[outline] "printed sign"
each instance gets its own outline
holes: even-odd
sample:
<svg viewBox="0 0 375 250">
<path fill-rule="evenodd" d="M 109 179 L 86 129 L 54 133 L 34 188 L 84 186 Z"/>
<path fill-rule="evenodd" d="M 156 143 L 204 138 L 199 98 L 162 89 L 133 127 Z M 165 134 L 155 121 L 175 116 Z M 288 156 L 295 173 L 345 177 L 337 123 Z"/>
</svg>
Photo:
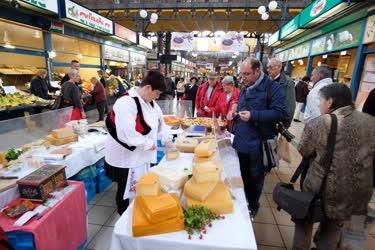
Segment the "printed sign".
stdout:
<svg viewBox="0 0 375 250">
<path fill-rule="evenodd" d="M 326 36 L 322 36 L 324 37 L 321 37 L 312 41 L 311 55 L 315 55 L 319 54 L 324 53 L 326 44 Z"/>
<path fill-rule="evenodd" d="M 310 14 L 311 17 L 314 17 L 320 14 L 323 10 L 326 5 L 326 0 L 319 0 L 315 2 L 314 2 L 311 9 Z"/>
<path fill-rule="evenodd" d="M 104 44 L 102 48 L 103 54 L 103 58 L 107 60 L 112 60 L 122 62 L 129 62 L 129 52 L 126 50 L 118 48 L 105 45 Z"/>
<path fill-rule="evenodd" d="M 147 37 L 144 37 L 140 35 L 139 36 L 139 45 L 144 47 L 148 49 L 153 49 L 153 44 L 151 40 L 146 38 Z"/>
<path fill-rule="evenodd" d="M 49 30 L 53 32 L 60 33 L 60 34 L 64 34 L 64 25 L 65 24 L 61 23 L 55 21 L 51 21 L 51 25 Z"/>
<path fill-rule="evenodd" d="M 270 36 L 268 42 L 268 46 L 270 46 L 276 43 L 279 39 L 279 31 L 276 32 Z"/>
<path fill-rule="evenodd" d="M 87 9 L 69 0 L 65 0 L 65 17 L 69 19 L 73 20 L 90 28 L 98 30 L 105 33 L 113 34 L 113 22 L 110 20 Z"/>
<path fill-rule="evenodd" d="M 280 34 L 280 38 L 284 38 L 297 30 L 298 30 L 299 24 L 299 20 L 300 16 L 298 15 L 291 20 L 285 25 L 281 28 Z"/>
<path fill-rule="evenodd" d="M 135 32 L 120 25 L 116 23 L 114 25 L 115 32 L 114 30 L 115 36 L 116 36 L 123 39 L 127 40 L 133 43 L 137 43 L 136 33 Z"/>
<path fill-rule="evenodd" d="M 58 14 L 58 5 L 57 1 L 59 0 L 23 0 L 21 1 L 27 3 L 31 5 L 39 8 L 45 10 Z"/>
<path fill-rule="evenodd" d="M 318 19 L 318 17 L 329 11 L 335 7 L 343 2 L 343 0 L 316 0 L 302 11 L 300 15 L 300 27 L 304 27 L 305 26 L 315 19 Z M 319 21 L 324 21 L 320 17 Z M 315 22 L 317 21 L 319 20 L 315 20 Z"/>
<path fill-rule="evenodd" d="M 146 57 L 145 55 L 132 52 L 130 52 L 130 61 L 132 64 L 133 65 L 145 65 L 146 63 Z"/>
<path fill-rule="evenodd" d="M 238 32 L 228 32 L 222 37 L 220 46 L 222 51 L 233 52 L 241 52 L 247 49 L 245 44 L 243 35 Z"/>
<path fill-rule="evenodd" d="M 186 33 L 178 32 L 174 32 L 172 33 L 171 42 L 171 49 L 174 50 L 192 51 L 194 46 L 194 37 L 193 33 Z"/>
<path fill-rule="evenodd" d="M 371 15 L 373 16 L 368 17 L 366 28 L 364 36 L 363 43 L 366 44 L 370 43 L 375 42 L 375 15 Z"/>
</svg>

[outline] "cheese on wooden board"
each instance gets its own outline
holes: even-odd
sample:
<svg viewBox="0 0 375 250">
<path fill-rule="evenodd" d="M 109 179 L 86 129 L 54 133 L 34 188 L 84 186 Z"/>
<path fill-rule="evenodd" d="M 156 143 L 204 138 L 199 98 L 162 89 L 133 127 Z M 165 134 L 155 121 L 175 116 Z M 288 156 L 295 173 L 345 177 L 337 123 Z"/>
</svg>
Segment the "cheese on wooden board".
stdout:
<svg viewBox="0 0 375 250">
<path fill-rule="evenodd" d="M 193 177 L 186 182 L 186 183 L 184 187 L 184 192 L 185 196 L 199 201 L 204 201 L 215 188 L 218 182 L 209 182 L 201 184 L 195 182 Z"/>
<path fill-rule="evenodd" d="M 215 188 L 210 194 L 204 201 L 200 201 L 193 199 L 189 197 L 186 197 L 187 206 L 189 207 L 196 206 L 204 206 L 210 209 L 214 212 L 218 214 L 224 214 L 233 213 L 233 202 L 228 188 L 224 182 L 220 181 L 216 186 Z"/>
<path fill-rule="evenodd" d="M 178 158 L 179 156 L 179 151 L 167 151 L 166 154 L 166 159 L 169 160 L 174 160 Z"/>
<path fill-rule="evenodd" d="M 67 137 L 70 137 L 74 135 L 74 131 L 73 131 L 72 127 L 66 127 L 64 128 L 56 129 L 52 130 L 52 136 L 59 139 Z"/>
<path fill-rule="evenodd" d="M 180 231 L 184 230 L 184 217 L 182 207 L 178 196 L 175 192 L 171 194 L 178 206 L 178 212 L 176 217 L 169 219 L 159 223 L 150 223 L 147 218 L 145 214 L 144 214 L 140 205 L 140 197 L 136 197 L 135 199 L 133 211 L 133 225 L 132 223 L 133 236 L 136 237 L 151 235 L 162 234 Z"/>
<path fill-rule="evenodd" d="M 146 216 L 150 223 L 156 223 L 164 221 L 168 219 L 176 217 L 178 213 L 178 205 L 172 196 L 168 193 L 163 193 L 157 196 L 141 196 L 140 198 L 142 210 Z"/>
<path fill-rule="evenodd" d="M 177 137 L 176 142 L 176 147 L 180 152 L 189 153 L 194 153 L 195 148 L 199 145 L 199 141 L 197 139 L 191 138 L 181 137 Z"/>
<path fill-rule="evenodd" d="M 139 196 L 155 196 L 160 194 L 161 192 L 161 187 L 160 183 L 159 176 L 155 174 L 147 174 L 143 176 L 142 176 L 138 183 L 137 182 L 136 191 L 136 195 Z"/>
<path fill-rule="evenodd" d="M 199 157 L 195 156 L 194 158 L 194 162 L 195 164 L 203 162 L 215 161 L 219 161 L 220 159 L 219 152 L 217 151 L 209 157 Z"/>
<path fill-rule="evenodd" d="M 197 163 L 193 168 L 193 177 L 196 183 L 200 183 L 215 182 L 220 181 L 222 176 L 223 166 L 222 162 L 218 161 L 214 161 L 216 162 L 205 162 Z"/>
<path fill-rule="evenodd" d="M 212 139 L 206 139 L 208 140 L 204 140 L 195 148 L 194 152 L 196 157 L 209 157 L 215 152 L 217 148 L 217 144 L 216 140 Z"/>
<path fill-rule="evenodd" d="M 183 187 L 188 178 L 189 172 L 179 169 L 174 169 L 165 167 L 161 167 L 157 166 L 150 169 L 150 172 L 158 175 L 161 183 L 163 187 L 165 187 L 167 191 L 171 189 L 175 190 L 179 189 Z"/>
</svg>

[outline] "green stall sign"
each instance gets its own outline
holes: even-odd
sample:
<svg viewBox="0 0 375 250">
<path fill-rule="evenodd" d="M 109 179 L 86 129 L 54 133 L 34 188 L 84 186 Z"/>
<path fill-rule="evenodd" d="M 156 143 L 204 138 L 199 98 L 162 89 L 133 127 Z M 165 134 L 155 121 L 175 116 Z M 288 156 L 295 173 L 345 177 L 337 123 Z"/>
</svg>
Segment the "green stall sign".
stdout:
<svg viewBox="0 0 375 250">
<path fill-rule="evenodd" d="M 280 33 L 280 39 L 284 38 L 296 31 L 298 30 L 299 26 L 299 21 L 300 17 L 301 16 L 297 15 L 285 25 L 281 28 Z"/>
<path fill-rule="evenodd" d="M 323 14 L 329 11 L 344 1 L 342 0 L 316 0 L 308 6 L 301 12 L 300 17 L 300 26 L 303 27 L 308 26 L 308 24 L 314 20 L 317 21 L 318 18 Z"/>
</svg>

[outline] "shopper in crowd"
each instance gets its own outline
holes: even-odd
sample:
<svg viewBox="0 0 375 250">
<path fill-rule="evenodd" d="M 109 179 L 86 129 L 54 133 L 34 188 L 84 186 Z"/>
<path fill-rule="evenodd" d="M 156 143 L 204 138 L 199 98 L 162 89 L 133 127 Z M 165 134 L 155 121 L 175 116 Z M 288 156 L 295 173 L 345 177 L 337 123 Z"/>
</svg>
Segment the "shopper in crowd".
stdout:
<svg viewBox="0 0 375 250">
<path fill-rule="evenodd" d="M 71 69 L 74 69 L 78 71 L 79 74 L 80 66 L 80 62 L 77 60 L 72 60 L 71 63 Z M 62 78 L 61 83 L 62 84 L 70 80 L 68 73 Z M 83 90 L 82 85 L 82 80 L 80 79 L 76 84 L 81 92 L 82 94 Z"/>
<path fill-rule="evenodd" d="M 351 77 L 348 75 L 344 75 L 343 80 L 343 82 L 341 82 L 350 88 L 351 86 Z"/>
<path fill-rule="evenodd" d="M 47 71 L 43 69 L 37 71 L 36 76 L 31 80 L 30 89 L 31 94 L 32 94 L 41 98 L 48 100 L 52 99 L 52 96 L 48 94 L 48 91 L 55 91 L 59 89 L 55 88 L 52 88 L 47 79 Z"/>
<path fill-rule="evenodd" d="M 184 95 L 185 91 L 185 80 L 184 78 L 180 78 L 179 82 L 177 84 L 177 100 L 178 100 Z"/>
<path fill-rule="evenodd" d="M 97 71 L 99 79 L 100 79 L 100 83 L 102 84 L 104 88 L 107 87 L 107 83 L 106 81 L 108 77 L 107 72 L 106 74 L 105 70 L 101 70 Z"/>
<path fill-rule="evenodd" d="M 375 87 L 369 94 L 363 106 L 362 111 L 365 113 L 367 113 L 373 116 L 375 116 Z"/>
<path fill-rule="evenodd" d="M 166 90 L 162 93 L 158 99 L 165 102 L 161 103 L 163 111 L 166 114 L 173 114 L 174 109 L 173 102 L 174 99 L 176 94 L 176 85 L 174 81 L 171 78 L 169 74 L 170 73 L 165 73 L 165 80 Z"/>
<path fill-rule="evenodd" d="M 299 151 L 303 157 L 308 158 L 315 156 L 312 160 L 302 187 L 302 191 L 318 193 L 325 170 L 322 160 L 327 152 L 327 143 L 331 125 L 331 119 L 329 114 L 336 114 L 338 121 L 338 126 L 332 162 L 323 193 L 323 206 L 324 218 L 320 224 L 320 229 L 315 238 L 317 249 L 335 250 L 341 237 L 341 232 L 344 222 L 349 219 L 351 215 L 367 215 L 367 207 L 372 195 L 373 160 L 375 144 L 375 131 L 372 127 L 375 123 L 375 118 L 355 110 L 350 89 L 344 84 L 329 84 L 319 89 L 320 97 L 320 111 L 322 115 L 306 124 L 299 146 Z M 310 249 L 313 224 L 303 221 L 296 221 L 293 249 Z"/>
<path fill-rule="evenodd" d="M 308 85 L 309 80 L 310 82 L 310 77 L 306 76 L 305 76 L 297 83 L 295 88 L 296 102 L 296 108 L 293 121 L 294 120 L 296 122 L 301 122 L 300 117 L 301 112 L 306 102 L 307 96 L 309 92 Z"/>
<path fill-rule="evenodd" d="M 196 98 L 196 103 L 197 115 L 200 117 L 212 117 L 213 112 L 216 107 L 218 99 L 222 92 L 222 85 L 221 83 L 216 81 L 217 77 L 215 73 L 210 73 L 207 82 L 199 86 L 199 87 Z"/>
<path fill-rule="evenodd" d="M 328 85 L 333 83 L 331 70 L 328 65 L 324 65 L 322 64 L 313 70 L 311 79 L 314 85 L 313 86 L 307 97 L 305 113 L 304 114 L 304 122 L 307 123 L 313 119 L 321 115 L 321 113 L 319 107 L 319 93 L 320 89 Z"/>
<path fill-rule="evenodd" d="M 103 121 L 104 119 L 104 115 L 106 103 L 106 92 L 104 87 L 100 81 L 95 77 L 94 77 L 90 79 L 90 80 L 94 87 L 93 91 L 91 93 L 92 96 L 95 101 L 97 109 L 99 114 L 99 119 L 96 121 Z"/>
<path fill-rule="evenodd" d="M 142 77 L 139 75 L 138 74 L 136 81 L 135 80 L 135 85 L 136 87 L 140 87 L 140 86 L 142 82 Z"/>
<path fill-rule="evenodd" d="M 193 118 L 195 114 L 195 104 L 197 92 L 199 87 L 198 84 L 198 78 L 196 77 L 191 77 L 190 82 L 186 87 L 185 90 L 184 99 L 188 101 L 191 101 L 191 108 L 192 112 L 191 113 Z"/>
<path fill-rule="evenodd" d="M 158 134 L 165 143 L 167 147 L 171 147 L 172 145 L 167 134 L 163 120 L 163 113 L 158 105 L 155 101 L 166 88 L 164 78 L 160 72 L 152 70 L 147 73 L 139 88 L 133 88 L 129 90 L 128 94 L 118 99 L 114 105 L 112 110 L 106 121 L 109 135 L 106 142 L 105 153 L 105 159 L 106 163 L 105 167 L 107 175 L 114 181 L 118 183 L 116 198 L 117 210 L 120 215 L 125 211 L 129 204 L 129 198 L 132 198 L 134 194 L 134 189 L 139 177 L 148 171 L 150 163 L 156 162 L 156 149 Z"/>
<path fill-rule="evenodd" d="M 63 105 L 64 107 L 73 106 L 72 114 L 71 116 L 71 120 L 76 120 L 85 119 L 86 115 L 84 111 L 82 102 L 81 97 L 81 92 L 76 84 L 81 81 L 81 79 L 79 73 L 76 69 L 72 69 L 68 72 L 69 80 L 63 83 L 61 89 L 63 101 Z"/>
<path fill-rule="evenodd" d="M 267 65 L 267 70 L 271 79 L 279 83 L 285 90 L 285 109 L 287 113 L 287 118 L 286 116 L 284 120 L 283 118 L 283 123 L 286 128 L 289 128 L 293 119 L 294 113 L 296 106 L 295 85 L 292 79 L 288 76 L 287 76 L 283 70 L 282 62 L 275 58 L 271 58 L 273 59 L 270 59 Z"/>
<path fill-rule="evenodd" d="M 241 174 L 243 179 L 245 192 L 252 216 L 256 215 L 259 208 L 259 199 L 263 188 L 265 172 L 265 167 L 263 163 L 262 140 L 274 138 L 278 134 L 273 123 L 282 121 L 286 116 L 285 105 L 285 89 L 279 84 L 273 81 L 263 73 L 261 62 L 253 57 L 248 57 L 241 65 L 240 71 L 243 83 L 246 87 L 241 92 L 238 107 L 238 117 L 235 113 L 236 118 L 234 126 L 234 136 L 233 146 L 236 150 L 239 158 Z M 265 97 L 270 89 L 272 93 L 269 104 Z"/>
<path fill-rule="evenodd" d="M 234 86 L 234 80 L 232 76 L 225 76 L 222 81 L 223 91 L 219 97 L 215 111 L 216 117 L 220 117 L 225 120 L 227 120 L 227 127 L 228 131 L 232 131 L 232 129 L 233 113 L 237 111 L 238 102 L 239 100 L 240 90 Z"/>
</svg>

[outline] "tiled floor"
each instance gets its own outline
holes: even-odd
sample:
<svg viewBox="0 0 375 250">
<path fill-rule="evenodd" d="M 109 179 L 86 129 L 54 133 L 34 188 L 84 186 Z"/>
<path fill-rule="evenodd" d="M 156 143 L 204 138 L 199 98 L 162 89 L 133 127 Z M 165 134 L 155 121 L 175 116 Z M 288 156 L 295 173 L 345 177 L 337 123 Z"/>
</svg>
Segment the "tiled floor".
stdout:
<svg viewBox="0 0 375 250">
<path fill-rule="evenodd" d="M 289 181 L 295 169 L 298 165 L 301 159 L 295 147 L 290 147 L 292 159 L 290 165 L 282 161 L 280 168 L 272 171 L 266 178 L 264 189 L 261 199 L 261 208 L 253 223 L 259 250 L 272 250 L 291 249 L 293 238 L 294 226 L 290 219 L 290 216 L 283 211 L 278 211 L 272 197 L 272 192 L 274 185 L 280 181 Z M 115 223 L 119 217 L 115 209 L 114 196 L 115 198 L 116 185 L 112 184 L 105 192 L 98 194 L 92 202 L 88 206 L 88 241 L 85 249 L 105 250 L 108 249 L 110 244 L 112 231 Z M 303 128 L 303 123 L 293 124 L 290 130 L 296 135 L 295 144 L 299 141 Z M 370 232 L 366 250 L 375 249 L 375 226 Z M 375 202 L 375 194 L 371 202 Z M 313 228 L 317 229 L 317 225 Z M 296 185 L 297 189 L 300 186 Z"/>
</svg>

